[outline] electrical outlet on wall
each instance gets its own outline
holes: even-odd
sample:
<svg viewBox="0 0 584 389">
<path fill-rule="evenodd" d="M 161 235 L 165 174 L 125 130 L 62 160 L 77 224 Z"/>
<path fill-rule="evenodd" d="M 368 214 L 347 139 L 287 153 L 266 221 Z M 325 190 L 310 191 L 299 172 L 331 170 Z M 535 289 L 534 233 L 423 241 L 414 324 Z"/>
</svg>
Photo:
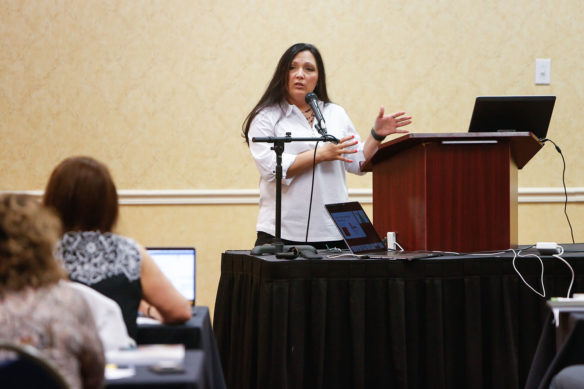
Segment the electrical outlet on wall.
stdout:
<svg viewBox="0 0 584 389">
<path fill-rule="evenodd" d="M 547 58 L 548 59 L 536 59 L 535 70 L 535 85 L 549 85 L 551 82 L 551 59 Z"/>
</svg>

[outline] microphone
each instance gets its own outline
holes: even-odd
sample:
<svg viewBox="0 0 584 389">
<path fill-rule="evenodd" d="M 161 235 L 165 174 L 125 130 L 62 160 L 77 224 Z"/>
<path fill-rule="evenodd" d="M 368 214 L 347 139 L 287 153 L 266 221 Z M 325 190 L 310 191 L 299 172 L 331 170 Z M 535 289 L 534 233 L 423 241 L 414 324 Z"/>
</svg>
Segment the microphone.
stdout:
<svg viewBox="0 0 584 389">
<path fill-rule="evenodd" d="M 318 98 L 314 92 L 311 92 L 305 95 L 305 101 L 310 107 L 314 113 L 317 120 L 317 129 L 319 133 L 323 136 L 327 134 L 326 125 L 324 118 L 322 114 L 318 105 Z"/>
</svg>

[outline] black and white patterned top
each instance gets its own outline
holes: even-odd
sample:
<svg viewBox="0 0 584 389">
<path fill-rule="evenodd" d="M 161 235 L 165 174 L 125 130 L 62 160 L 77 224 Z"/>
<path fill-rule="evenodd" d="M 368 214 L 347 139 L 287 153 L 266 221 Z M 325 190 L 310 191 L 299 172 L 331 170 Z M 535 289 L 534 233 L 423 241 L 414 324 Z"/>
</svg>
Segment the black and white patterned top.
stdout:
<svg viewBox="0 0 584 389">
<path fill-rule="evenodd" d="M 136 321 L 139 303 L 142 297 L 142 290 L 140 281 L 141 267 L 141 257 L 138 244 L 132 239 L 111 233 L 102 233 L 98 231 L 74 231 L 65 233 L 57 247 L 57 255 L 61 260 L 71 280 L 87 285 L 117 302 L 120 306 L 129 335 L 135 339 L 137 330 Z"/>
</svg>

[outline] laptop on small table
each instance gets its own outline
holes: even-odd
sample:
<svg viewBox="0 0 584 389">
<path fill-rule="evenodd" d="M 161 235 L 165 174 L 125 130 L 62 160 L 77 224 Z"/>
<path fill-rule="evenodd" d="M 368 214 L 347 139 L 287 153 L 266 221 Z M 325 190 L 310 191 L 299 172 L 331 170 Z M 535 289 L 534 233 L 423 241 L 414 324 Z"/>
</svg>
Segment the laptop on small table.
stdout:
<svg viewBox="0 0 584 389">
<path fill-rule="evenodd" d="M 440 254 L 436 252 L 426 251 L 413 251 L 409 252 L 401 251 L 389 251 L 385 243 L 377 233 L 372 223 L 359 202 L 347 202 L 343 203 L 327 204 L 325 206 L 351 253 L 360 258 L 381 259 L 406 259 L 425 258 L 439 256 Z"/>
<path fill-rule="evenodd" d="M 196 288 L 196 251 L 194 247 L 149 247 L 145 249 L 163 273 L 170 281 L 173 285 L 190 303 L 193 308 L 195 306 Z"/>
</svg>

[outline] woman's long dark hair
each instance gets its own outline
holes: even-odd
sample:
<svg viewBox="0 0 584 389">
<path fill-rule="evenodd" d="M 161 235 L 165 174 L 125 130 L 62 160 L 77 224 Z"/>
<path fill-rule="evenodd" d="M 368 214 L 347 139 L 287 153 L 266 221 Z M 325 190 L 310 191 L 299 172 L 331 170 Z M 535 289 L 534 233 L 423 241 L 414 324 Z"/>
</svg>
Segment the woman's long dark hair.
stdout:
<svg viewBox="0 0 584 389">
<path fill-rule="evenodd" d="M 251 123 L 257 114 L 264 108 L 270 105 L 281 103 L 287 96 L 287 92 L 286 88 L 290 66 L 295 56 L 300 52 L 308 50 L 314 55 L 316 61 L 318 72 L 318 80 L 314 92 L 320 100 L 326 103 L 330 102 L 327 91 L 325 70 L 321 55 L 316 47 L 310 44 L 304 43 L 297 43 L 288 48 L 281 57 L 270 82 L 265 92 L 256 105 L 247 116 L 243 123 L 242 128 L 243 136 L 247 144 L 249 145 L 248 133 L 250 128 Z"/>
</svg>

